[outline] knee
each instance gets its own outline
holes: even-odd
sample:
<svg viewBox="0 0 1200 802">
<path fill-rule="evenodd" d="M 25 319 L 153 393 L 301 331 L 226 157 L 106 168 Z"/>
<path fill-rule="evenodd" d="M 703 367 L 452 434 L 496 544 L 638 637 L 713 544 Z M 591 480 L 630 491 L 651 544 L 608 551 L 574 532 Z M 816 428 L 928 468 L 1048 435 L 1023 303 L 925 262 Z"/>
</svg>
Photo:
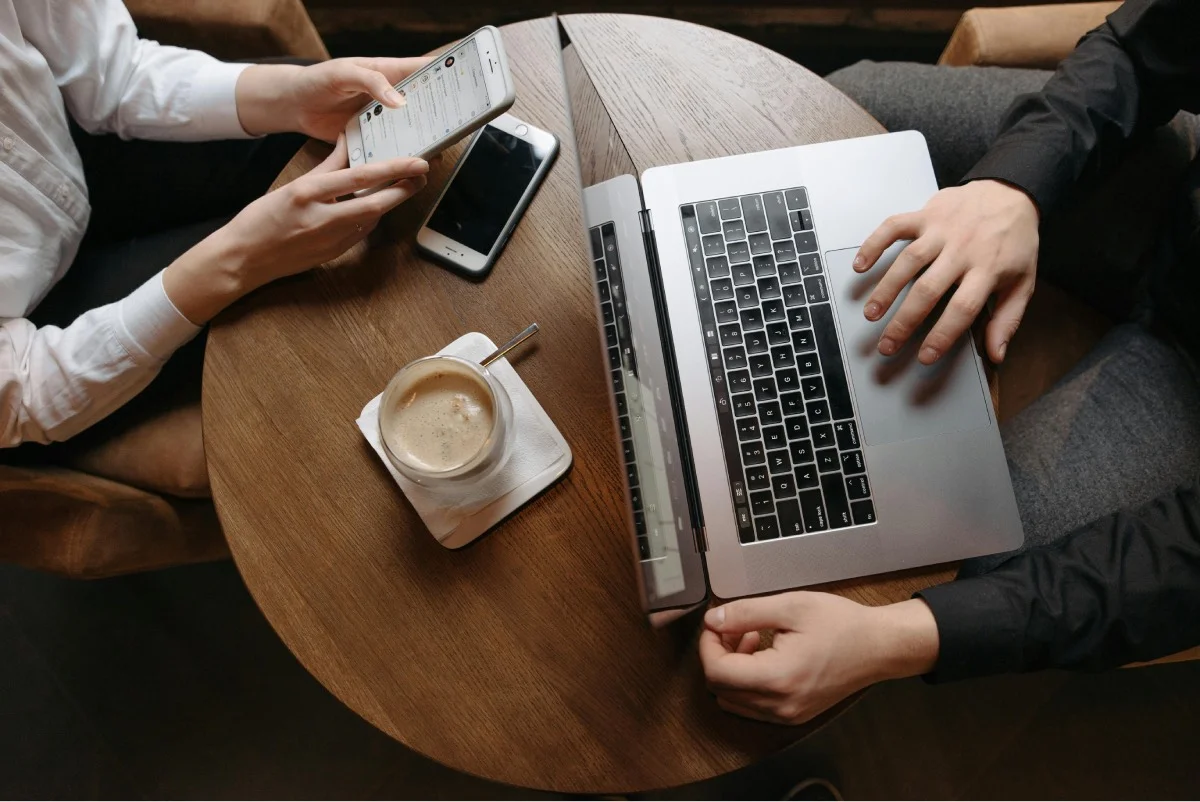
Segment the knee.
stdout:
<svg viewBox="0 0 1200 802">
<path fill-rule="evenodd" d="M 837 70 L 827 75 L 825 79 L 839 90 L 861 105 L 869 110 L 872 104 L 870 101 L 873 95 L 872 88 L 878 86 L 881 64 L 868 60 L 861 60 L 854 64 Z"/>
</svg>

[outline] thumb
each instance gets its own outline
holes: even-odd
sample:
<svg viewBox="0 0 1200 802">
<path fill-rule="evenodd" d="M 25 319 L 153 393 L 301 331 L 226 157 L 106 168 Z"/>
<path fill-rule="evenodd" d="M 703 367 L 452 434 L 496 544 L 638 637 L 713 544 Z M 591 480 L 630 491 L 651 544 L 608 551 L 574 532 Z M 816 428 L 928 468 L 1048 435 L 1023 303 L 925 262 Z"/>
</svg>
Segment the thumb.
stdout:
<svg viewBox="0 0 1200 802">
<path fill-rule="evenodd" d="M 705 623 L 708 628 L 720 633 L 742 633 L 767 629 L 791 629 L 794 625 L 794 614 L 792 598 L 798 594 L 782 594 L 773 596 L 737 600 L 709 610 L 705 616 Z"/>
<path fill-rule="evenodd" d="M 324 160 L 310 170 L 310 174 L 327 173 L 346 168 L 348 166 L 346 138 L 344 134 L 339 134 L 334 148 Z"/>
<path fill-rule="evenodd" d="M 1033 277 L 1029 276 L 1003 290 L 999 295 L 996 306 L 987 325 L 985 339 L 988 355 L 995 364 L 1001 363 L 1006 355 L 1008 346 L 1020 324 L 1029 300 L 1033 292 L 1035 281 Z"/>
<path fill-rule="evenodd" d="M 406 101 L 403 95 L 396 91 L 391 84 L 383 74 L 375 70 L 359 66 L 348 65 L 349 69 L 344 85 L 348 89 L 356 89 L 369 95 L 384 105 L 394 109 L 405 105 Z"/>
</svg>

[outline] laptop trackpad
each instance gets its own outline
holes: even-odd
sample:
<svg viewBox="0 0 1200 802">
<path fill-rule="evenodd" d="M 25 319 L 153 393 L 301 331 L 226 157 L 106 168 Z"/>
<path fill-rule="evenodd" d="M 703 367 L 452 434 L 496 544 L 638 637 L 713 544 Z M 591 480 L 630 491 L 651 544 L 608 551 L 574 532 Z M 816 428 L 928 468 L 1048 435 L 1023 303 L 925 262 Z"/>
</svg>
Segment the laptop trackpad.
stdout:
<svg viewBox="0 0 1200 802">
<path fill-rule="evenodd" d="M 895 244 L 865 276 L 854 273 L 851 262 L 858 249 L 831 251 L 826 253 L 827 271 L 842 333 L 844 349 L 866 444 L 876 445 L 974 429 L 991 423 L 982 375 L 978 369 L 971 339 L 964 336 L 949 353 L 932 366 L 924 366 L 916 359 L 921 342 L 940 313 L 940 307 L 897 355 L 885 358 L 876 351 L 879 336 L 907 293 L 907 287 L 881 322 L 867 321 L 861 311 L 872 288 L 906 243 Z"/>
</svg>

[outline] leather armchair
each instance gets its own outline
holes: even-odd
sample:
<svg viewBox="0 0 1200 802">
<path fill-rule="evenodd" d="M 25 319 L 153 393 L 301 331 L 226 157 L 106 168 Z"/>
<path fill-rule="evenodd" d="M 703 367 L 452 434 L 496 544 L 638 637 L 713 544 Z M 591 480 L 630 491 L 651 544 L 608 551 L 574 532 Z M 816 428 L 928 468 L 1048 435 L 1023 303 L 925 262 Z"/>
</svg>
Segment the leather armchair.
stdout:
<svg viewBox="0 0 1200 802">
<path fill-rule="evenodd" d="M 0 466 L 0 560 L 75 578 L 96 578 L 228 557 L 228 550 L 211 501 L 203 445 L 199 403 L 163 413 L 110 442 L 73 457 L 70 465 L 52 468 Z M 163 42 L 203 50 L 223 59 L 289 57 L 323 60 L 329 55 L 300 0 L 125 0 L 142 36 Z"/>
</svg>

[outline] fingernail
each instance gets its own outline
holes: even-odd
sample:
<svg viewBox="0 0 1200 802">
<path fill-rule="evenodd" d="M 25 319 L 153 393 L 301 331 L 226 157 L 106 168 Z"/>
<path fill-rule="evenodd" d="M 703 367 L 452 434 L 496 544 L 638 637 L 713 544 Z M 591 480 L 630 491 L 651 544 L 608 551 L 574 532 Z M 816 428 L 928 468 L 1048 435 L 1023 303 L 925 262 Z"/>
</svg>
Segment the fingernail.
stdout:
<svg viewBox="0 0 1200 802">
<path fill-rule="evenodd" d="M 920 351 L 919 359 L 924 363 L 931 363 L 937 360 L 940 355 L 937 349 L 930 346 L 926 346 Z"/>
<path fill-rule="evenodd" d="M 389 89 L 385 94 L 385 100 L 397 107 L 405 105 L 406 101 L 403 95 L 393 89 Z"/>
<path fill-rule="evenodd" d="M 707 626 L 714 629 L 722 626 L 725 620 L 725 611 L 723 607 L 716 607 L 707 611 L 704 621 Z"/>
<path fill-rule="evenodd" d="M 895 341 L 889 337 L 884 337 L 880 339 L 878 347 L 881 353 L 886 356 L 890 356 L 894 354 L 897 348 L 897 345 Z"/>
<path fill-rule="evenodd" d="M 856 255 L 853 261 L 853 268 L 857 270 L 861 269 L 864 266 L 865 262 L 864 258 L 860 255 Z"/>
<path fill-rule="evenodd" d="M 1005 357 L 1007 346 L 1007 341 L 1003 341 L 1000 345 L 998 349 L 998 357 L 1002 362 Z"/>
<path fill-rule="evenodd" d="M 867 304 L 864 310 L 866 318 L 870 320 L 874 320 L 878 318 L 881 312 L 881 307 L 879 303 L 871 301 Z"/>
</svg>

